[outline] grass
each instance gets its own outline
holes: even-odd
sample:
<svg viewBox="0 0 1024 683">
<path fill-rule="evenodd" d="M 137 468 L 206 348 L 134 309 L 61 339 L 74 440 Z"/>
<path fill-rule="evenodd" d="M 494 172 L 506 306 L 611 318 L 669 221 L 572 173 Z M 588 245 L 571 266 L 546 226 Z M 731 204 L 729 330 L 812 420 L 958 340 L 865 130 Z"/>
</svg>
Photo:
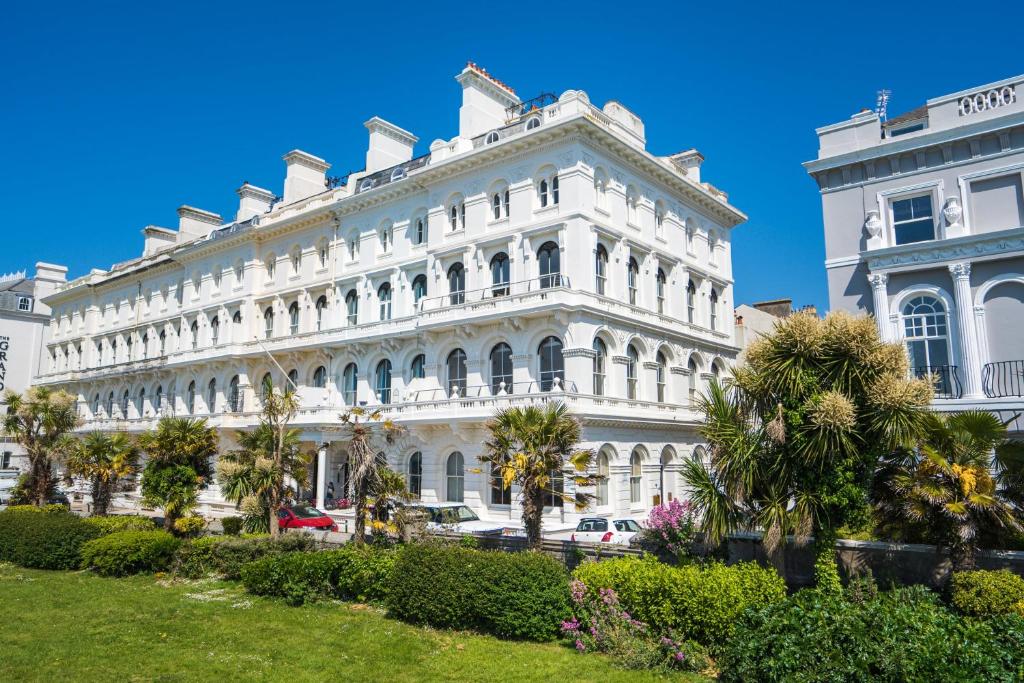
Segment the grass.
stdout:
<svg viewBox="0 0 1024 683">
<path fill-rule="evenodd" d="M 609 660 L 597 655 L 580 655 L 563 645 L 508 642 L 481 635 L 418 628 L 387 618 L 378 608 L 336 603 L 291 608 L 282 603 L 247 596 L 238 584 L 208 581 L 178 582 L 147 576 L 110 580 L 84 572 L 69 573 L 28 570 L 0 563 L 0 681 L 204 681 L 208 680 L 367 681 L 532 681 L 536 680 L 615 681 L 659 680 L 656 675 L 615 669 Z M 677 681 L 702 681 L 701 677 L 672 676 Z"/>
</svg>

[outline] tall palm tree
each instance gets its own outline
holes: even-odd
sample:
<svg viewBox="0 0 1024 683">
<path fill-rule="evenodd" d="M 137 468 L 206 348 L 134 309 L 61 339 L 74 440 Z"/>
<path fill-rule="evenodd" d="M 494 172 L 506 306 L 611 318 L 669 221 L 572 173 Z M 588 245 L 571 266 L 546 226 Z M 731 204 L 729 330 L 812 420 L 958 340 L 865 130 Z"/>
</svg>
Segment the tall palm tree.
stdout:
<svg viewBox="0 0 1024 683">
<path fill-rule="evenodd" d="M 154 430 L 144 433 L 138 437 L 138 445 L 148 456 L 142 479 L 143 499 L 148 504 L 163 508 L 165 530 L 172 530 L 177 519 L 187 514 L 196 505 L 198 488 L 211 477 L 211 461 L 217 454 L 219 441 L 216 428 L 209 426 L 205 418 L 199 419 L 165 417 L 160 420 Z"/>
<path fill-rule="evenodd" d="M 74 396 L 62 390 L 54 390 L 47 387 L 33 387 L 20 394 L 9 391 L 3 396 L 8 408 L 3 418 L 3 433 L 11 437 L 25 449 L 29 462 L 28 480 L 25 488 L 34 504 L 44 505 L 55 483 L 53 468 L 67 443 L 64 437 L 78 426 L 79 422 Z"/>
<path fill-rule="evenodd" d="M 365 541 L 367 514 L 370 497 L 382 487 L 381 471 L 383 466 L 377 455 L 390 447 L 402 432 L 402 428 L 384 416 L 383 412 L 378 410 L 367 411 L 358 407 L 341 414 L 342 431 L 347 441 L 347 453 L 349 468 L 349 479 L 352 488 L 355 521 L 353 539 L 359 545 Z"/>
<path fill-rule="evenodd" d="M 581 493 L 571 497 L 555 485 L 567 463 L 572 465 L 577 473 L 574 480 L 578 487 L 594 486 L 597 476 L 585 474 L 593 458 L 593 451 L 575 448 L 581 437 L 580 422 L 568 412 L 568 408 L 561 402 L 551 400 L 542 408 L 535 405 L 498 411 L 487 424 L 489 435 L 479 460 L 491 465 L 500 477 L 502 486 L 507 489 L 516 484 L 520 490 L 522 505 L 522 519 L 530 547 L 538 547 L 541 541 L 542 517 L 546 500 L 557 497 L 564 502 L 572 502 L 580 509 L 585 508 L 592 496 Z"/>
<path fill-rule="evenodd" d="M 85 478 L 90 482 L 94 515 L 105 515 L 118 483 L 135 475 L 137 468 L 139 453 L 138 447 L 128 435 L 122 432 L 116 432 L 111 434 L 94 431 L 74 443 L 70 449 L 66 464 L 68 475 Z"/>
<path fill-rule="evenodd" d="M 876 484 L 876 510 L 882 526 L 889 534 L 909 540 L 922 540 L 949 549 L 955 570 L 973 569 L 981 534 L 989 530 L 1020 531 L 1024 522 L 1021 509 L 1013 503 L 1014 488 L 1024 472 L 1024 442 L 1007 439 L 1007 425 L 987 411 L 973 410 L 952 414 L 929 413 L 921 441 L 916 449 L 886 460 L 879 469 Z"/>
</svg>

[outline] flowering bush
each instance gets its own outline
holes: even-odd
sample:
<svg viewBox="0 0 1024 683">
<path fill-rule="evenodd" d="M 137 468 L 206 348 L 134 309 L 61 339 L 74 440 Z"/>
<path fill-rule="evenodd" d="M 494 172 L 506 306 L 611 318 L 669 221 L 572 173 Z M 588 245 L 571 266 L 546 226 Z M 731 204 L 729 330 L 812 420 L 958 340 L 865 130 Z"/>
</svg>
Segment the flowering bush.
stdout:
<svg viewBox="0 0 1024 683">
<path fill-rule="evenodd" d="M 634 669 L 702 671 L 710 668 L 711 662 L 703 647 L 693 641 L 681 641 L 671 633 L 658 635 L 642 622 L 636 619 L 620 606 L 616 593 L 610 589 L 590 590 L 582 581 L 573 580 L 570 585 L 574 616 L 560 625 L 563 635 L 575 641 L 575 647 L 581 653 L 590 650 L 610 654 L 622 667 Z"/>
<path fill-rule="evenodd" d="M 655 506 L 650 512 L 645 529 L 641 532 L 639 542 L 648 551 L 661 555 L 667 554 L 679 558 L 688 555 L 695 536 L 695 509 L 690 501 L 681 502 L 677 499 L 672 501 L 666 506 Z"/>
</svg>

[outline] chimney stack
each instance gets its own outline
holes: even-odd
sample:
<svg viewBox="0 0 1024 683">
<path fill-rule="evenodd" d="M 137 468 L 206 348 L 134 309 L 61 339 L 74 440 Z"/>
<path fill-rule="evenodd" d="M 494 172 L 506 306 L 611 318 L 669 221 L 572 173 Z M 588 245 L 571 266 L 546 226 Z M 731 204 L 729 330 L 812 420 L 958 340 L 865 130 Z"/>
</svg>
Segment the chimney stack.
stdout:
<svg viewBox="0 0 1024 683">
<path fill-rule="evenodd" d="M 506 108 L 522 103 L 512 88 L 492 76 L 486 70 L 469 61 L 466 67 L 455 79 L 463 86 L 463 101 L 460 111 L 459 137 L 469 139 L 506 125 Z"/>
<path fill-rule="evenodd" d="M 182 205 L 177 211 L 179 218 L 178 242 L 182 242 L 197 238 L 205 237 L 209 235 L 215 227 L 219 227 L 223 221 L 219 214 L 214 213 L 186 205 Z"/>
<path fill-rule="evenodd" d="M 696 183 L 700 183 L 700 167 L 704 160 L 703 155 L 695 149 L 691 149 L 673 155 L 669 157 L 670 161 L 685 174 Z"/>
<path fill-rule="evenodd" d="M 366 173 L 371 174 L 377 171 L 411 160 L 413 153 L 414 146 L 418 139 L 415 135 L 396 126 L 387 121 L 375 116 L 363 124 L 369 130 L 369 144 L 366 156 Z"/>
<path fill-rule="evenodd" d="M 320 158 L 296 149 L 286 154 L 283 158 L 286 163 L 286 176 L 284 186 L 283 203 L 288 204 L 326 191 L 326 171 L 330 168 L 330 164 Z"/>
<path fill-rule="evenodd" d="M 275 197 L 273 193 L 268 190 L 252 185 L 246 182 L 236 191 L 239 197 L 239 208 L 236 214 L 236 221 L 240 222 L 248 220 L 254 216 L 261 215 L 270 210 Z"/>
<path fill-rule="evenodd" d="M 762 302 L 752 304 L 753 308 L 769 314 L 779 318 L 785 318 L 792 314 L 793 310 L 792 305 L 792 299 L 786 298 L 782 299 Z"/>
<path fill-rule="evenodd" d="M 144 236 L 144 245 L 143 256 L 149 256 L 167 247 L 172 246 L 177 243 L 178 235 L 175 230 L 154 225 L 150 225 L 143 228 L 142 233 Z"/>
</svg>

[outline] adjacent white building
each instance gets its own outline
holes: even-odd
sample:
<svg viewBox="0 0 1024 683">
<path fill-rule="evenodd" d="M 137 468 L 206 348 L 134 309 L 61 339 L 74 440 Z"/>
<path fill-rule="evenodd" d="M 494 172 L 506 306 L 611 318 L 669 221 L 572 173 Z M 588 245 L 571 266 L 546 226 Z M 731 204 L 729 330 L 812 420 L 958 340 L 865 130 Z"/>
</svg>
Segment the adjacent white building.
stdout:
<svg viewBox="0 0 1024 683">
<path fill-rule="evenodd" d="M 884 338 L 905 342 L 915 373 L 937 375 L 936 407 L 946 411 L 982 406 L 1010 419 L 1024 410 L 1024 195 L 1021 190 L 1024 161 L 1024 75 L 935 98 L 911 112 L 883 121 L 876 112 L 862 111 L 847 120 L 818 129 L 819 158 L 804 165 L 819 187 L 822 197 L 831 308 L 872 312 Z"/>
<path fill-rule="evenodd" d="M 499 408 L 562 399 L 584 423 L 584 445 L 599 453 L 595 467 L 605 476 L 589 514 L 644 515 L 653 504 L 680 495 L 677 473 L 681 461 L 699 448 L 698 421 L 690 400 L 713 375 L 722 373 L 735 358 L 730 231 L 746 217 L 701 177 L 702 157 L 695 149 L 664 157 L 647 152 L 643 121 L 617 101 L 597 108 L 581 90 L 524 101 L 509 87 L 471 63 L 456 77 L 464 95 L 455 138 L 432 141 L 426 154 L 415 156 L 416 135 L 376 116 L 369 120 L 365 170 L 340 179 L 329 178 L 330 163 L 300 150 L 287 153 L 283 194 L 244 184 L 233 219 L 183 205 L 177 229 L 147 226 L 142 257 L 73 280 L 46 301 L 53 309 L 46 369 L 37 381 L 66 387 L 79 397 L 84 429 L 143 431 L 167 414 L 209 417 L 229 449 L 235 432 L 257 424 L 263 386 L 295 383 L 303 404 L 295 423 L 318 456 L 313 477 L 318 504 L 331 481 L 339 499 L 347 487 L 346 446 L 338 430 L 339 414 L 350 405 L 378 406 L 408 430 L 388 455 L 390 466 L 406 475 L 410 490 L 426 501 L 464 500 L 485 518 L 519 520 L 519 503 L 479 468 L 485 421 Z M 553 500 L 548 524 L 573 523 L 578 514 Z M 215 485 L 201 499 L 211 512 L 222 502 Z"/>
</svg>

